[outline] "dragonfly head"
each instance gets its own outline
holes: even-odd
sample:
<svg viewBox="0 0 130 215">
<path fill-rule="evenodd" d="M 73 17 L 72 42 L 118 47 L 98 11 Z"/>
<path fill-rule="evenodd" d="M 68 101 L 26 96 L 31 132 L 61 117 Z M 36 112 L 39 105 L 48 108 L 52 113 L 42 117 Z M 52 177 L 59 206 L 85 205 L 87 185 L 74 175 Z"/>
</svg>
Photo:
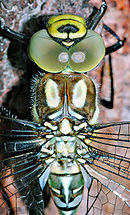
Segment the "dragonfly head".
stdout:
<svg viewBox="0 0 130 215">
<path fill-rule="evenodd" d="M 54 39 L 59 40 L 57 41 L 61 43 L 60 44 L 65 46 L 69 48 L 70 47 L 75 44 L 85 36 L 87 32 L 87 28 L 85 20 L 82 17 L 70 14 L 63 14 L 65 15 L 54 16 L 50 18 L 47 25 L 47 29 L 50 36 Z"/>
</svg>

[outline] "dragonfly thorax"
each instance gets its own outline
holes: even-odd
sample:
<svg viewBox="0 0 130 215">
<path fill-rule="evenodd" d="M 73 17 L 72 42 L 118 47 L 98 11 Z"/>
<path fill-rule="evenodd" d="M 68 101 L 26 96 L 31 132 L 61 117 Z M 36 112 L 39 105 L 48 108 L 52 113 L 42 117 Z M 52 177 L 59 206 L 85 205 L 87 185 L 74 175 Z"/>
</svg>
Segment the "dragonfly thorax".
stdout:
<svg viewBox="0 0 130 215">
<path fill-rule="evenodd" d="M 67 135 L 71 132 L 72 126 L 86 121 L 90 123 L 95 123 L 97 119 L 99 113 L 97 103 L 97 97 L 96 88 L 94 83 L 87 75 L 83 74 L 75 74 L 77 73 L 69 74 L 65 74 L 59 73 L 61 74 L 47 74 L 41 77 L 36 78 L 35 83 L 32 87 L 33 87 L 32 100 L 32 114 L 35 122 L 43 124 L 43 122 L 46 127 L 47 122 L 59 126 L 58 130 L 59 129 L 63 134 Z"/>
<path fill-rule="evenodd" d="M 56 145 L 55 143 L 56 153 L 58 158 L 69 158 L 74 159 L 75 154 L 76 138 L 74 137 L 68 136 L 65 136 L 61 137 L 56 137 Z"/>
</svg>

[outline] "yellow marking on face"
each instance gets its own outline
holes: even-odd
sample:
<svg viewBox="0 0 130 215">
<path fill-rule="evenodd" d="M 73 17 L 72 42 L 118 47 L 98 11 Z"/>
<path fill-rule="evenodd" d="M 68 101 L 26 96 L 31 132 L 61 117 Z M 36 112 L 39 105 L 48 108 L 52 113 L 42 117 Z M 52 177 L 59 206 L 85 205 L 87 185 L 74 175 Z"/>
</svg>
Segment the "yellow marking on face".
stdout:
<svg viewBox="0 0 130 215">
<path fill-rule="evenodd" d="M 63 41 L 62 43 L 66 46 L 72 46 L 74 42 L 74 41 L 71 42 L 67 42 Z"/>
<path fill-rule="evenodd" d="M 81 17 L 76 15 L 68 14 L 64 14 L 62 15 L 54 16 L 50 18 L 48 24 L 52 24 L 57 21 L 65 19 L 64 20 L 68 19 L 66 20 L 70 19 L 75 20 L 80 22 L 84 25 L 86 26 L 86 24 L 85 20 Z"/>
<path fill-rule="evenodd" d="M 51 17 L 48 22 L 47 27 L 49 34 L 53 37 L 63 39 L 67 39 L 69 35 L 69 39 L 81 38 L 82 37 L 86 34 L 87 30 L 85 29 L 87 29 L 85 20 L 81 17 L 79 16 L 68 14 L 63 14 L 65 15 L 54 16 L 56 17 Z M 60 32 L 59 29 L 60 28 L 68 25 L 71 25 L 77 28 L 77 32 L 69 32 L 71 33 L 64 32 Z"/>
</svg>

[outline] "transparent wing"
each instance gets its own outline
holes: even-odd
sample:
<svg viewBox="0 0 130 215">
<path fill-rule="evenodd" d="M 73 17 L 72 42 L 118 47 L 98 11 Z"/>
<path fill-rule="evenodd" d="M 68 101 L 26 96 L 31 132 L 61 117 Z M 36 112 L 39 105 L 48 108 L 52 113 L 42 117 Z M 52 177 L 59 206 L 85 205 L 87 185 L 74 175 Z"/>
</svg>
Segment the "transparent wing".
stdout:
<svg viewBox="0 0 130 215">
<path fill-rule="evenodd" d="M 45 139 L 45 135 L 48 131 L 44 127 L 39 125 L 32 122 L 25 121 L 12 118 L 4 117 L 0 116 L 0 149 L 1 147 L 0 154 L 0 214 L 5 215 L 9 209 L 16 213 L 16 214 L 20 213 L 28 214 L 28 208 L 34 211 L 39 210 L 43 215 L 43 203 L 42 196 L 39 185 L 38 179 L 42 174 L 46 174 L 48 167 L 45 162 L 48 157 L 46 157 L 41 161 L 39 158 L 39 152 L 42 146 L 46 143 Z"/>
<path fill-rule="evenodd" d="M 92 198 L 90 194 L 92 190 L 91 186 L 88 196 L 88 210 L 92 207 L 94 210 L 94 205 L 99 200 L 101 205 L 102 209 L 108 205 L 113 208 L 112 215 L 117 209 L 117 201 L 125 202 L 118 206 L 121 212 L 118 214 L 123 214 L 125 210 L 130 204 L 130 180 L 129 182 L 130 176 L 130 138 L 129 140 L 130 134 L 130 122 L 121 122 L 119 123 L 97 124 L 92 126 L 88 126 L 86 129 L 81 129 L 79 132 L 79 136 L 82 135 L 82 139 L 87 149 L 86 154 L 84 154 L 80 157 L 86 160 L 86 162 L 84 165 L 86 172 L 92 176 L 94 180 L 98 180 L 102 184 L 102 188 L 99 193 L 103 193 L 105 199 L 107 199 L 106 203 L 102 203 L 98 196 L 102 195 L 95 195 L 96 202 L 92 203 Z M 108 194 L 102 191 L 104 189 L 106 189 L 110 196 L 115 195 L 116 196 L 112 198 L 116 198 L 115 202 L 108 198 Z M 91 206 L 89 204 L 91 201 Z M 96 206 L 95 206 L 96 208 L 100 209 Z M 88 156 L 89 153 L 89 158 Z M 122 204 L 122 209 L 121 207 Z"/>
<path fill-rule="evenodd" d="M 15 210 L 23 210 L 24 214 L 29 214 L 28 210 L 37 213 L 37 209 L 43 215 L 43 202 L 38 180 L 41 174 L 46 174 L 48 167 L 44 162 L 48 157 L 41 161 L 38 154 L 42 147 L 46 142 L 45 135 L 51 132 L 42 126 L 32 122 L 4 117 L 0 117 L 1 122 L 0 126 L 0 145 L 1 149 L 0 156 L 0 211 L 2 215 L 6 214 L 9 208 L 14 212 L 19 213 Z M 94 214 L 92 215 L 102 214 L 107 215 L 109 205 L 111 214 L 113 214 L 120 210 L 120 214 L 130 214 L 127 212 L 128 208 L 127 203 L 128 205 L 129 190 L 128 192 L 129 184 L 129 128 L 130 122 L 125 122 L 123 123 L 97 124 L 80 130 L 78 135 L 83 138 L 81 140 L 85 145 L 88 151 L 80 157 L 87 161 L 84 164 L 85 171 L 93 177 L 93 182 L 88 191 L 88 197 L 86 201 L 87 205 L 86 211 L 81 214 Z M 86 157 L 86 153 L 90 155 Z M 119 201 L 119 206 L 116 205 Z"/>
<path fill-rule="evenodd" d="M 2 169 L 0 173 L 0 181 L 1 187 L 0 185 L 0 190 L 2 197 L 1 201 L 0 202 L 0 208 L 5 208 L 7 204 L 13 211 L 14 211 L 22 206 L 23 206 L 24 210 L 26 209 L 28 211 L 25 205 L 29 208 L 29 209 L 35 206 L 32 205 L 34 205 L 38 207 L 41 202 L 42 200 L 40 192 L 40 189 L 38 185 L 35 181 L 40 175 L 44 173 L 46 169 L 45 168 L 41 163 L 36 160 L 36 155 L 27 155 L 27 154 L 24 156 L 19 156 L 19 158 L 8 159 L 0 162 Z M 36 185 L 35 190 L 30 188 L 32 187 L 34 183 L 36 183 Z M 41 207 L 41 203 L 40 206 L 41 209 L 43 206 Z"/>
<path fill-rule="evenodd" d="M 128 215 L 129 213 L 129 208 L 125 203 L 124 201 L 119 198 L 116 194 L 112 192 L 105 186 L 96 179 L 94 178 L 91 186 L 88 192 L 88 204 L 87 213 L 85 214 L 91 215 L 99 215 L 116 214 L 121 215 L 126 214 Z M 82 213 L 84 214 L 86 213 Z"/>
<path fill-rule="evenodd" d="M 36 123 L 18 119 L 5 117 L 0 116 L 0 142 L 1 154 L 2 158 L 4 155 L 7 159 L 7 156 L 12 156 L 11 153 L 15 153 L 16 154 L 20 152 L 20 153 L 24 153 L 26 151 L 30 150 L 32 151 L 37 149 L 41 147 L 41 145 L 43 145 L 45 141 L 45 135 L 50 131 L 48 130 L 44 127 Z"/>
</svg>

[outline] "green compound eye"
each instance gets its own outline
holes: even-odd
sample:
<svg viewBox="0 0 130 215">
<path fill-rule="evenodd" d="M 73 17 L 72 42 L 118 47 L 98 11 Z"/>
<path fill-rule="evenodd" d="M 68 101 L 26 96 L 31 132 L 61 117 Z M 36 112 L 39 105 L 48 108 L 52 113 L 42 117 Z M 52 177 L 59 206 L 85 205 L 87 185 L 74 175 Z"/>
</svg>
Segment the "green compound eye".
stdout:
<svg viewBox="0 0 130 215">
<path fill-rule="evenodd" d="M 64 70 L 67 66 L 68 65 L 74 72 L 83 73 L 84 73 L 91 70 L 99 64 L 99 63 L 103 58 L 105 54 L 105 49 L 104 42 L 100 35 L 95 32 L 91 30 L 88 30 L 86 37 L 77 44 L 69 49 L 69 51 L 64 47 L 59 44 L 50 38 L 46 30 L 40 30 L 33 35 L 30 41 L 29 52 L 29 54 L 31 58 L 39 67 L 48 72 L 53 73 L 58 73 Z"/>
<path fill-rule="evenodd" d="M 29 51 L 29 55 L 34 62 L 42 69 L 51 73 L 58 73 L 65 69 L 67 65 L 68 59 L 68 55 L 65 48 L 56 42 L 51 39 L 47 33 L 46 30 L 42 30 L 37 32 L 32 36 L 32 37 L 30 41 Z"/>
<path fill-rule="evenodd" d="M 105 47 L 104 42 L 100 35 L 97 33 L 91 30 L 88 30 L 88 32 L 85 38 L 80 42 L 70 49 L 69 66 L 70 64 L 71 69 L 77 72 L 82 73 L 92 70 L 95 66 L 96 67 L 103 58 L 105 54 Z"/>
</svg>

